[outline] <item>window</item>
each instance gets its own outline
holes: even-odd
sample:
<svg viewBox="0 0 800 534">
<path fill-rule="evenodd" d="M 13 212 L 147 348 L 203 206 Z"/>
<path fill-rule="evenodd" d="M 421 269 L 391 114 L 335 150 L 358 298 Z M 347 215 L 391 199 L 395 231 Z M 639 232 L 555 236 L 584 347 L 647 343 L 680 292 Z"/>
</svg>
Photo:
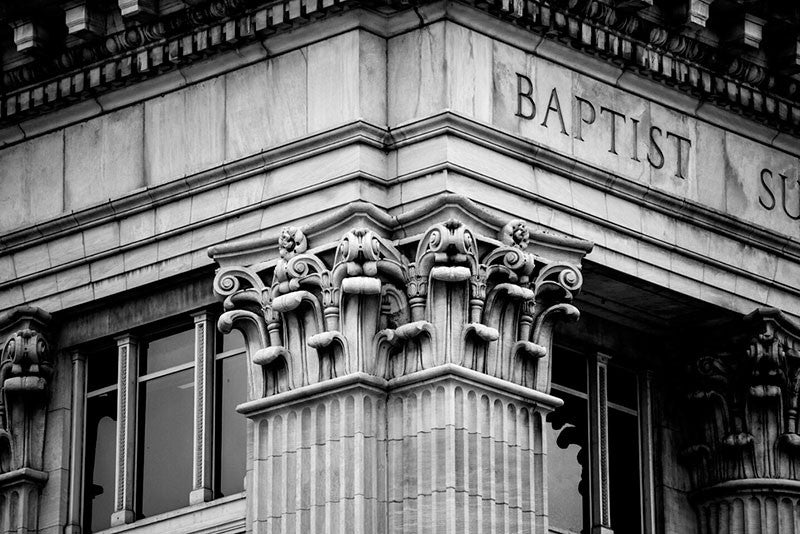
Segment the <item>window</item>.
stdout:
<svg viewBox="0 0 800 534">
<path fill-rule="evenodd" d="M 554 353 L 552 394 L 564 400 L 564 405 L 548 415 L 548 487 L 550 532 L 569 534 L 589 534 L 603 527 L 613 529 L 614 534 L 650 534 L 647 505 L 649 501 L 649 459 L 646 429 L 649 421 L 645 414 L 647 402 L 646 389 L 640 388 L 638 376 L 632 371 L 616 366 L 603 355 L 590 357 L 565 349 L 555 349 Z"/>
<path fill-rule="evenodd" d="M 75 395 L 75 408 L 85 407 L 82 474 L 83 488 L 81 516 L 84 532 L 95 532 L 120 524 L 242 491 L 246 457 L 246 419 L 235 411 L 235 407 L 246 400 L 247 370 L 243 338 L 238 334 L 222 337 L 216 333 L 215 317 L 203 311 L 168 329 L 126 333 L 116 338 L 116 345 L 105 344 L 80 361 L 86 362 L 85 396 Z"/>
</svg>

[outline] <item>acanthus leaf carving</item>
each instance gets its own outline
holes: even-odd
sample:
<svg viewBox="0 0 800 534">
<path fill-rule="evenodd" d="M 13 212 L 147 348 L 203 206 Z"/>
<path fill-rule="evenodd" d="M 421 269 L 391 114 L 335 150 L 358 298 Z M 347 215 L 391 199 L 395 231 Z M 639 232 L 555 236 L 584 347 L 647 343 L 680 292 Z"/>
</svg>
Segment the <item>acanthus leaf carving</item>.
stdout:
<svg viewBox="0 0 800 534">
<path fill-rule="evenodd" d="M 741 479 L 796 479 L 800 474 L 800 432 L 798 426 L 798 402 L 800 398 L 800 328 L 775 309 L 761 308 L 732 326 L 727 341 L 729 346 L 716 352 L 707 351 L 694 359 L 689 369 L 691 387 L 688 393 L 691 439 L 681 454 L 691 474 L 694 487 L 698 490 Z"/>
<path fill-rule="evenodd" d="M 227 331 L 241 321 L 249 323 L 248 346 L 252 363 L 263 371 L 264 386 L 259 394 L 270 395 L 352 373 L 366 373 L 388 380 L 443 364 L 460 365 L 548 393 L 549 389 L 549 364 L 547 357 L 552 339 L 552 323 L 559 318 L 577 318 L 578 312 L 570 303 L 583 282 L 577 265 L 549 261 L 530 252 L 531 234 L 523 220 L 510 221 L 500 232 L 501 241 L 476 235 L 459 220 L 451 219 L 431 226 L 416 239 L 405 239 L 401 249 L 407 251 L 416 243 L 416 252 L 412 260 L 406 257 L 399 246 L 369 229 L 356 228 L 345 233 L 335 247 L 321 245 L 311 250 L 303 229 L 286 227 L 278 239 L 279 258 L 272 263 L 259 263 L 261 271 L 246 267 L 226 267 L 218 272 L 215 288 L 229 310 L 220 321 L 220 330 Z M 241 306 L 249 314 L 233 315 L 235 306 Z M 271 284 L 262 280 L 272 270 Z"/>
</svg>

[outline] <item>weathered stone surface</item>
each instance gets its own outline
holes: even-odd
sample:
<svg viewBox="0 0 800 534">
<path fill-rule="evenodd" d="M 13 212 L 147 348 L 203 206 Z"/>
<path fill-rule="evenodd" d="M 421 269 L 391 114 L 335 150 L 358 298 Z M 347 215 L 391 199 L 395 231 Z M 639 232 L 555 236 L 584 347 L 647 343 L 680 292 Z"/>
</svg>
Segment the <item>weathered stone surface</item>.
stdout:
<svg viewBox="0 0 800 534">
<path fill-rule="evenodd" d="M 0 150 L 0 227 L 5 231 L 26 226 L 38 221 L 54 217 L 62 212 L 64 208 L 63 186 L 64 152 L 64 132 L 56 132 Z"/>
<path fill-rule="evenodd" d="M 225 143 L 224 139 L 225 119 L 225 87 L 224 78 L 216 78 L 145 102 L 144 125 L 144 166 L 147 185 L 158 185 L 219 164 L 224 158 Z"/>
<path fill-rule="evenodd" d="M 142 165 L 144 129 L 143 106 L 138 105 L 119 110 L 68 128 L 64 132 L 64 156 L 65 210 L 78 210 L 116 198 L 145 185 Z"/>
</svg>

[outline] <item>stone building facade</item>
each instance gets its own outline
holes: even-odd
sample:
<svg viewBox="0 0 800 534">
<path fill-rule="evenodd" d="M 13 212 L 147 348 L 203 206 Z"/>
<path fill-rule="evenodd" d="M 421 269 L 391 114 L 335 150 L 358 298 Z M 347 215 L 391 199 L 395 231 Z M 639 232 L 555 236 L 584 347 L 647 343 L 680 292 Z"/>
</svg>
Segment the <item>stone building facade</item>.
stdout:
<svg viewBox="0 0 800 534">
<path fill-rule="evenodd" d="M 731 0 L 418 0 L 33 0 L 0 5 L 0 507 L 1 533 L 324 533 L 789 534 L 800 530 L 800 11 L 790 3 Z"/>
</svg>

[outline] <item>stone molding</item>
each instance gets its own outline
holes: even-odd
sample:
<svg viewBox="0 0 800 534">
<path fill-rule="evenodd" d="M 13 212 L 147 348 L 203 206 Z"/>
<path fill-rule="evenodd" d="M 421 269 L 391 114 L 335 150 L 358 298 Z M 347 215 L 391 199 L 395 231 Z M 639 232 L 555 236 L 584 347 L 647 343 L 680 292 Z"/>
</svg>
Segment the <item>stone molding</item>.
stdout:
<svg viewBox="0 0 800 534">
<path fill-rule="evenodd" d="M 244 333 L 255 378 L 250 390 L 251 398 L 273 395 L 354 373 L 365 373 L 388 380 L 445 364 L 456 364 L 545 393 L 549 392 L 550 360 L 553 321 L 558 317 L 576 320 L 579 314 L 570 301 L 583 284 L 578 261 L 589 248 L 585 241 L 531 233 L 521 219 L 506 224 L 499 233 L 500 241 L 492 237 L 479 237 L 470 227 L 453 217 L 429 226 L 426 217 L 437 211 L 435 206 L 425 206 L 406 216 L 408 223 L 422 226 L 414 237 L 392 241 L 381 231 L 358 227 L 345 232 L 336 246 L 310 248 L 304 230 L 286 226 L 279 237 L 279 259 L 268 264 L 236 265 L 225 253 L 248 257 L 247 251 L 261 248 L 259 240 L 211 248 L 210 254 L 224 265 L 215 278 L 214 290 L 224 301 L 225 311 L 217 324 L 224 333 L 236 327 Z M 556 246 L 577 259 L 577 263 L 547 258 Z M 476 213 L 481 211 L 459 196 L 440 197 L 440 206 L 456 200 Z M 395 222 L 384 214 L 386 224 Z M 322 221 L 322 229 L 332 225 Z"/>
<path fill-rule="evenodd" d="M 688 221 L 709 231 L 720 232 L 738 240 L 781 257 L 800 258 L 800 244 L 795 240 L 711 210 L 686 199 L 680 199 L 636 183 L 620 179 L 610 172 L 568 158 L 541 146 L 533 157 L 530 153 L 530 143 L 453 113 L 445 113 L 391 130 L 395 141 L 384 146 L 383 140 L 389 132 L 366 123 L 359 122 L 308 137 L 290 145 L 267 151 L 165 184 L 145 189 L 101 205 L 68 214 L 0 236 L 0 250 L 9 254 L 90 228 L 137 214 L 151 206 L 154 201 L 158 204 L 183 198 L 211 187 L 230 184 L 266 170 L 276 168 L 299 157 L 311 147 L 320 150 L 332 150 L 344 143 L 358 143 L 389 149 L 407 146 L 420 137 L 438 131 L 496 148 L 501 147 L 514 157 L 588 185 L 598 188 L 673 218 Z M 135 242 L 119 248 L 72 261 L 35 273 L 0 283 L 0 289 L 30 281 L 140 246 L 145 243 Z M 271 206 L 272 200 L 267 200 L 171 231 L 160 237 L 168 237 L 197 228 L 223 218 L 236 217 Z M 676 251 L 737 275 L 744 276 L 760 283 L 772 284 L 776 282 L 762 275 L 745 271 L 714 258 L 702 257 L 684 250 Z M 570 211 L 603 226 L 613 226 L 609 221 L 558 203 L 539 195 L 534 201 L 562 210 Z M 441 168 L 480 179 L 484 177 L 464 168 L 444 164 Z M 631 236 L 661 246 L 666 246 L 653 237 L 628 232 Z M 781 290 L 797 293 L 797 287 L 781 284 Z M 281 163 L 264 165 L 264 159 Z M 617 225 L 614 230 L 626 231 Z M 374 177 L 358 176 L 366 180 Z M 275 246 L 272 239 L 268 245 Z"/>
<path fill-rule="evenodd" d="M 730 47 L 723 53 L 707 43 L 691 37 L 669 21 L 654 21 L 634 13 L 648 2 L 627 2 L 618 7 L 600 1 L 552 3 L 541 0 L 521 0 L 467 4 L 550 39 L 565 42 L 587 53 L 627 67 L 644 76 L 668 83 L 678 91 L 698 96 L 797 136 L 800 126 L 800 105 L 796 99 L 797 82 L 733 51 L 747 48 Z M 243 0 L 218 0 L 190 8 L 167 19 L 144 23 L 108 37 L 102 45 L 90 44 L 81 56 L 62 58 L 54 76 L 52 70 L 25 66 L 7 75 L 7 86 L 26 85 L 4 94 L 0 103 L 1 121 L 14 123 L 23 118 L 48 112 L 53 108 L 150 77 L 240 44 L 259 40 L 272 33 L 285 31 L 336 11 L 365 6 L 357 0 L 305 2 L 289 0 L 254 7 Z M 752 21 L 761 19 L 745 16 L 742 37 L 749 46 L 760 43 Z M 407 6 L 390 0 L 384 5 L 368 4 L 364 7 L 403 11 Z M 75 69 L 76 58 L 92 57 L 90 64 Z M 796 68 L 797 58 L 784 57 Z M 689 22 L 703 19 L 688 17 Z"/>
<path fill-rule="evenodd" d="M 800 427 L 798 423 L 798 403 L 800 399 L 800 327 L 775 308 L 760 308 L 733 325 L 721 328 L 724 340 L 717 350 L 703 352 L 694 362 L 690 370 L 691 388 L 688 398 L 689 407 L 690 446 L 683 451 L 682 458 L 690 472 L 701 533 L 740 533 L 766 530 L 779 533 L 793 532 L 794 520 L 786 522 L 784 517 L 794 517 L 800 493 Z M 758 530 L 748 530 L 758 524 Z"/>
<path fill-rule="evenodd" d="M 6 525 L 15 532 L 25 533 L 37 531 L 37 523 L 40 492 L 48 477 L 44 470 L 45 421 L 54 362 L 48 340 L 51 318 L 48 313 L 38 308 L 23 306 L 0 316 L 0 339 L 2 350 L 0 354 L 0 504 L 0 517 L 8 518 Z"/>
<path fill-rule="evenodd" d="M 800 484 L 794 480 L 743 479 L 720 484 L 706 491 L 696 494 L 693 499 L 697 507 L 699 534 L 760 534 L 764 532 L 789 533 L 796 532 L 797 517 L 800 513 Z"/>
</svg>

